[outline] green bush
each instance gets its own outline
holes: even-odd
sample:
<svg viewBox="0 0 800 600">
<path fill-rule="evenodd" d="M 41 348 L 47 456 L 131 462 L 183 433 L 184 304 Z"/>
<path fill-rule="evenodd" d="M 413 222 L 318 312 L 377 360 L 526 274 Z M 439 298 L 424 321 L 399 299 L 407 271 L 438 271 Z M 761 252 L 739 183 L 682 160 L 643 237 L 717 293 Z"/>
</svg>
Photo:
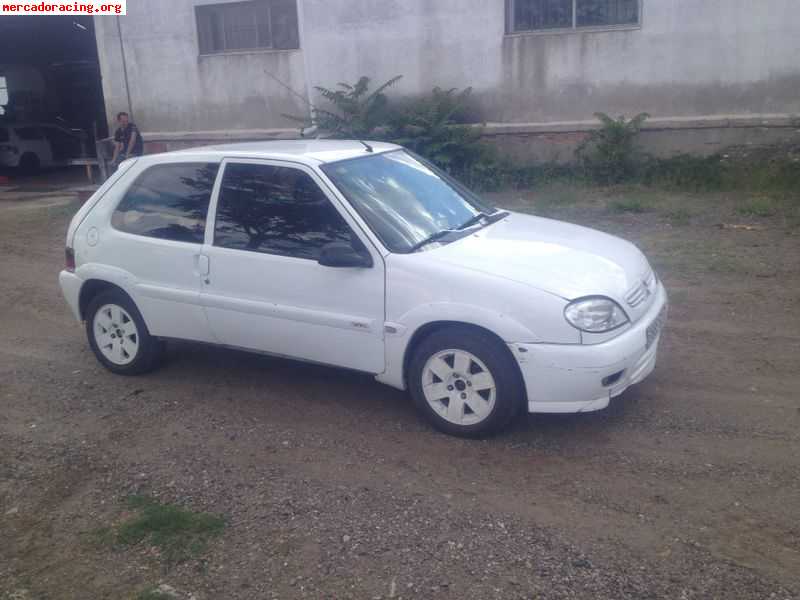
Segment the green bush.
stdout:
<svg viewBox="0 0 800 600">
<path fill-rule="evenodd" d="M 632 182 L 696 191 L 751 189 L 792 194 L 800 187 L 800 147 L 744 148 L 729 149 L 728 153 L 704 157 L 682 154 L 664 160 L 648 156 L 637 147 L 636 139 L 649 115 L 644 112 L 628 120 L 622 116 L 614 119 L 603 113 L 596 113 L 601 126 L 590 133 L 576 151 L 577 165 L 516 165 L 483 139 L 484 127 L 472 119 L 471 88 L 461 90 L 436 88 L 421 98 L 392 102 L 386 92 L 403 77 L 397 76 L 372 89 L 372 80 L 365 76 L 353 84 L 339 83 L 335 90 L 317 86 L 324 105 L 311 108 L 311 118 L 290 117 L 307 127 L 314 123 L 320 135 L 329 137 L 391 141 L 409 148 L 477 190 L 530 187 L 557 180 L 576 179 L 604 185 Z"/>
<path fill-rule="evenodd" d="M 761 148 L 741 147 L 732 147 L 721 153 L 705 157 L 682 154 L 667 159 L 647 158 L 641 174 L 641 181 L 646 184 L 669 187 L 691 191 L 740 191 L 744 190 L 776 193 L 795 192 L 800 186 L 800 147 L 789 145 L 776 145 Z"/>
<path fill-rule="evenodd" d="M 457 123 L 457 119 L 463 112 L 471 92 L 471 87 L 460 91 L 455 88 L 444 90 L 436 86 L 429 95 L 408 103 L 404 108 L 396 111 L 391 118 L 390 131 L 387 136 L 392 142 L 402 145 L 427 158 L 441 168 L 457 175 L 468 172 L 483 161 L 492 159 L 490 150 L 481 140 L 483 132 L 480 126 Z"/>
<path fill-rule="evenodd" d="M 586 139 L 576 150 L 576 156 L 586 175 L 598 183 L 609 184 L 619 183 L 631 179 L 636 175 L 641 159 L 637 154 L 635 139 L 650 114 L 642 113 L 629 120 L 622 116 L 615 120 L 606 114 L 598 112 L 594 114 L 601 121 L 601 127 L 589 133 Z"/>
<path fill-rule="evenodd" d="M 339 83 L 336 90 L 319 86 L 315 88 L 329 104 L 329 108 L 312 107 L 311 119 L 289 115 L 283 115 L 302 124 L 301 135 L 303 130 L 314 125 L 322 132 L 331 137 L 343 139 L 374 139 L 381 128 L 387 127 L 389 120 L 389 100 L 384 92 L 403 77 L 397 76 L 387 81 L 374 90 L 370 91 L 371 79 L 363 75 L 355 84 Z"/>
</svg>

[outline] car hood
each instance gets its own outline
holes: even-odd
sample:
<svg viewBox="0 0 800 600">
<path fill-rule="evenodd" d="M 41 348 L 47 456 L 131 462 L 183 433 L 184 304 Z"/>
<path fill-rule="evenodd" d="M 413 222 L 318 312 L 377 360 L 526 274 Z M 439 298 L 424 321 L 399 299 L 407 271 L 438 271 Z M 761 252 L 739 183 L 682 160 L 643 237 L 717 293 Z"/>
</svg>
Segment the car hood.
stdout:
<svg viewBox="0 0 800 600">
<path fill-rule="evenodd" d="M 534 287 L 570 300 L 585 296 L 597 295 L 608 296 L 623 305 L 626 294 L 648 277 L 651 270 L 647 260 L 639 249 L 625 240 L 588 228 L 553 220 L 510 212 L 508 217 L 473 234 L 428 252 L 431 259 L 501 277 Z"/>
</svg>

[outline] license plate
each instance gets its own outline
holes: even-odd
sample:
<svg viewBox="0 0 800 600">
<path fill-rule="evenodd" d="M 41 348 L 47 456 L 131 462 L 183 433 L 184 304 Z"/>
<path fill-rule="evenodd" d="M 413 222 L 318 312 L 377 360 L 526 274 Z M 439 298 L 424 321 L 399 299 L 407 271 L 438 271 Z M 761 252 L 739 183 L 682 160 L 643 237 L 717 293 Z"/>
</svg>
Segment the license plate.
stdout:
<svg viewBox="0 0 800 600">
<path fill-rule="evenodd" d="M 666 321 L 667 315 L 667 306 L 665 305 L 656 318 L 648 327 L 646 331 L 646 349 L 650 349 L 655 341 L 656 341 Z"/>
</svg>

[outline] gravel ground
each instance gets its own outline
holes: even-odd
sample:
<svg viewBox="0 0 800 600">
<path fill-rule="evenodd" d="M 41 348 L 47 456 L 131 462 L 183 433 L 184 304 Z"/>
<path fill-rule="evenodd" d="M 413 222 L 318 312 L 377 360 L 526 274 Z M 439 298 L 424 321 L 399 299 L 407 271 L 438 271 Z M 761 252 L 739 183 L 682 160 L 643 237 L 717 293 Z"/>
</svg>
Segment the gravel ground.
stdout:
<svg viewBox="0 0 800 600">
<path fill-rule="evenodd" d="M 684 227 L 670 227 L 659 214 L 613 215 L 587 200 L 562 215 L 634 239 L 649 251 L 671 291 L 673 302 L 659 367 L 650 379 L 627 392 L 604 413 L 573 416 L 538 416 L 520 420 L 508 433 L 486 441 L 466 441 L 439 435 L 419 420 L 406 396 L 359 374 L 190 344 L 170 344 L 167 364 L 155 374 L 133 379 L 115 377 L 98 366 L 61 298 L 55 277 L 62 263 L 64 230 L 75 204 L 61 199 L 6 201 L 0 193 L 0 561 L 0 599 L 131 599 L 148 586 L 167 584 L 185 599 L 324 598 L 721 598 L 800 598 L 800 310 L 800 252 L 797 235 L 777 218 L 760 220 L 763 231 L 727 231 L 714 226 L 734 213 L 723 199 Z M 89 533 L 126 518 L 124 499 L 135 492 L 226 517 L 227 528 L 202 557 L 168 569 L 146 544 L 122 550 L 96 546 Z M 497 198 L 504 204 L 528 209 L 536 196 L 513 194 Z"/>
</svg>

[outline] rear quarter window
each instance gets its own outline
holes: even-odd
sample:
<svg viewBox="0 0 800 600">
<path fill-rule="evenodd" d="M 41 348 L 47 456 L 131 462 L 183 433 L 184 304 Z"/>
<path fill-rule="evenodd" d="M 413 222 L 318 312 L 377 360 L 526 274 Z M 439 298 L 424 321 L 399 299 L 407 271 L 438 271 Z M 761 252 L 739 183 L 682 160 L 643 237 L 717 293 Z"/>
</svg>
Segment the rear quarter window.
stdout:
<svg viewBox="0 0 800 600">
<path fill-rule="evenodd" d="M 127 191 L 112 215 L 112 226 L 119 231 L 148 237 L 200 244 L 204 241 L 205 226 L 210 198 L 219 167 L 218 163 L 178 163 L 152 166 L 140 175 Z"/>
</svg>

